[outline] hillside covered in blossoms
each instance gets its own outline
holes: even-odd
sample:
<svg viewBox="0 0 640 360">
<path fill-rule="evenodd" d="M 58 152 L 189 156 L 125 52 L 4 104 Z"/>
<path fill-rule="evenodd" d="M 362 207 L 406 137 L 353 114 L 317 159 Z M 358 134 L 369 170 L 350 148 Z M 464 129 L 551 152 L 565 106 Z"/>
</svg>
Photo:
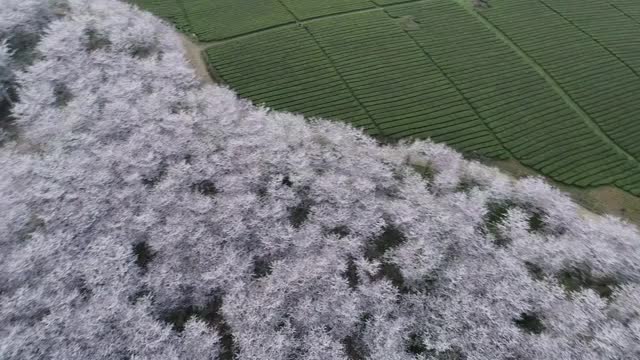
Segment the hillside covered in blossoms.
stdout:
<svg viewBox="0 0 640 360">
<path fill-rule="evenodd" d="M 461 155 L 444 145 L 424 140 L 382 145 L 361 131 L 343 123 L 280 112 L 254 105 L 223 86 L 202 84 L 186 59 L 179 38 L 167 24 L 129 4 L 112 0 L 0 0 L 0 289 L 0 359 L 375 359 L 386 360 L 433 359 L 631 359 L 640 357 L 640 235 L 636 228 L 617 218 L 584 214 L 568 197 L 539 178 L 513 179 Z"/>
</svg>

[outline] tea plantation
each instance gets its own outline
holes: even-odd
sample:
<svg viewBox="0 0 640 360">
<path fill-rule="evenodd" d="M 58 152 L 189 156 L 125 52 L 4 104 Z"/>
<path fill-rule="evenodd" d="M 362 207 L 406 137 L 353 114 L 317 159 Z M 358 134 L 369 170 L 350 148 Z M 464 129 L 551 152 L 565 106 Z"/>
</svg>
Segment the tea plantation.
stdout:
<svg viewBox="0 0 640 360">
<path fill-rule="evenodd" d="M 240 95 L 271 108 L 346 121 L 375 135 L 391 139 L 408 137 L 427 138 L 446 143 L 462 151 L 496 159 L 512 158 L 562 183 L 584 187 L 612 185 L 640 196 L 640 2 L 633 0 L 493 0 L 488 8 L 476 9 L 467 1 L 439 0 L 135 0 L 142 7 L 164 17 L 205 45 L 205 56 L 217 75 Z"/>
</svg>

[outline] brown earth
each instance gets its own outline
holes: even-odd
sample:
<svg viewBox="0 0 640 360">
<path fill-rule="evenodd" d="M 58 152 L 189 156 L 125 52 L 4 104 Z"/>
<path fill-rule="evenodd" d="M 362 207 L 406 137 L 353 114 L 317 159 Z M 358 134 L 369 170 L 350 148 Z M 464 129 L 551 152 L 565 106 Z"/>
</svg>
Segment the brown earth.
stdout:
<svg viewBox="0 0 640 360">
<path fill-rule="evenodd" d="M 181 33 L 178 33 L 182 41 L 189 62 L 191 63 L 195 70 L 197 75 L 207 83 L 212 84 L 218 82 L 214 72 L 210 70 L 207 63 L 204 58 L 203 52 L 207 46 L 198 44 L 193 39 L 186 35 Z"/>
</svg>

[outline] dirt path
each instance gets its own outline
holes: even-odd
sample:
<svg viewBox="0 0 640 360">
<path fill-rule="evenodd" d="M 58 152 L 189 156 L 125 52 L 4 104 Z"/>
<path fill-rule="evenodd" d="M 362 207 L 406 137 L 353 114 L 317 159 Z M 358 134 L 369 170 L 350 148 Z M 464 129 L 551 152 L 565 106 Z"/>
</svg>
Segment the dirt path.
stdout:
<svg viewBox="0 0 640 360">
<path fill-rule="evenodd" d="M 199 45 L 195 43 L 193 39 L 182 33 L 178 33 L 184 46 L 188 61 L 189 61 L 195 70 L 197 75 L 207 83 L 209 84 L 213 84 L 220 81 L 214 81 L 213 77 L 209 71 L 208 66 L 206 62 L 203 57 L 203 52 L 207 46 L 203 45 Z"/>
</svg>

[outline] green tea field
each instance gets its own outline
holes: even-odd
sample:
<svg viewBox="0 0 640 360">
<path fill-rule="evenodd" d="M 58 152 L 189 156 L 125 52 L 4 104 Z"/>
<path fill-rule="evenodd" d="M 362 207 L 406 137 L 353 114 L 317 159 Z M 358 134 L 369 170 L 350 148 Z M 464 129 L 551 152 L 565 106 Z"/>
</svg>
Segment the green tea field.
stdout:
<svg viewBox="0 0 640 360">
<path fill-rule="evenodd" d="M 431 138 L 469 154 L 496 159 L 513 159 L 563 184 L 587 187 L 610 185 L 640 196 L 640 0 L 492 0 L 488 9 L 474 9 L 469 1 L 443 0 L 135 0 L 140 6 L 169 20 L 205 47 L 204 54 L 213 72 L 241 96 L 274 109 L 290 111 L 309 116 L 343 120 L 383 138 Z"/>
</svg>

